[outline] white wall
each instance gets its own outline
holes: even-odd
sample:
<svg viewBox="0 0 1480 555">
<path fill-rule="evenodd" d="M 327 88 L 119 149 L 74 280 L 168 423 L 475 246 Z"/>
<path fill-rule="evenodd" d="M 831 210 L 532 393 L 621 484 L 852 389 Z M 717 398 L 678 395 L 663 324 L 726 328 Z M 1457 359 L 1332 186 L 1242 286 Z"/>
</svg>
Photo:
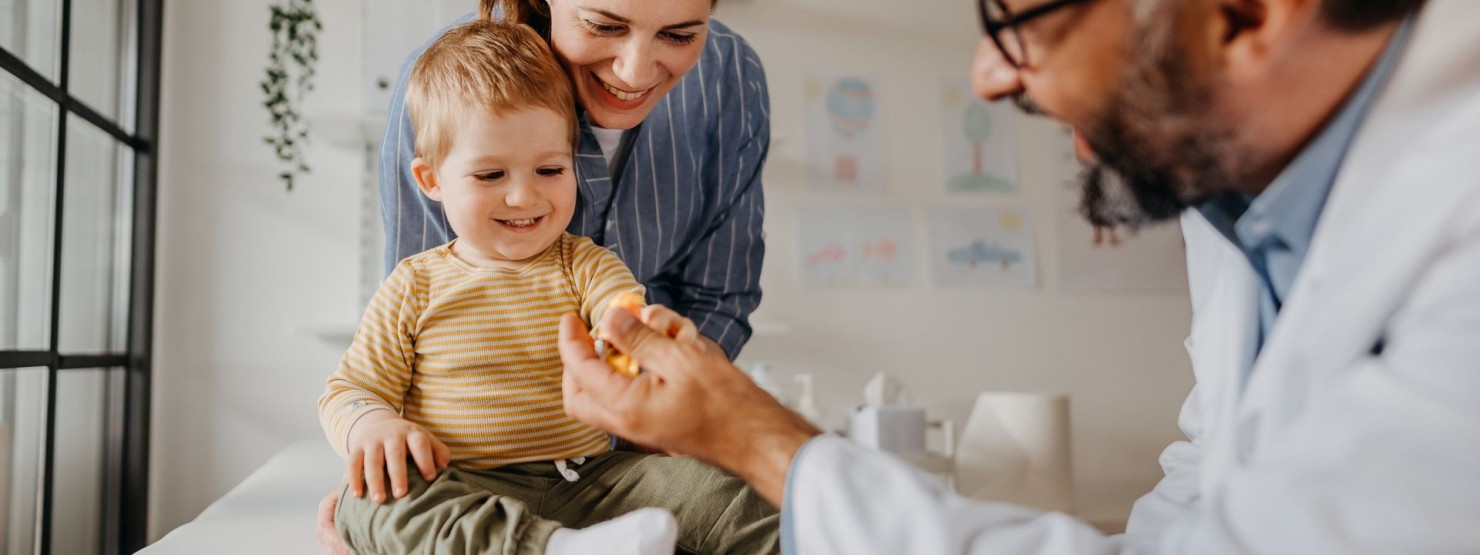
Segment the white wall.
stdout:
<svg viewBox="0 0 1480 555">
<path fill-rule="evenodd" d="M 295 330 L 332 321 L 353 321 L 362 310 L 357 300 L 357 226 L 361 162 L 357 152 L 331 147 L 321 140 L 308 150 L 314 172 L 285 194 L 268 146 L 263 143 L 268 121 L 258 86 L 269 47 L 267 0 L 223 2 L 171 2 L 165 11 L 159 222 L 158 296 L 153 418 L 150 538 L 188 520 L 290 441 L 319 434 L 314 403 L 342 350 Z M 357 104 L 360 6 L 355 0 L 316 1 L 326 25 L 321 38 L 318 89 L 309 100 L 310 112 L 319 113 Z"/>
<path fill-rule="evenodd" d="M 767 177 L 769 254 L 762 280 L 767 295 L 756 319 L 786 325 L 790 333 L 757 336 L 741 361 L 771 360 L 782 373 L 816 373 L 823 401 L 839 424 L 844 408 L 858 401 L 863 382 L 878 369 L 894 372 L 938 415 L 964 421 L 973 392 L 988 389 L 1055 390 L 1072 394 L 1077 504 L 1082 515 L 1113 521 L 1157 478 L 1156 453 L 1176 436 L 1174 415 L 1191 382 L 1181 343 L 1190 313 L 1184 294 L 1070 294 L 1057 291 L 1052 191 L 1062 172 L 1045 146 L 1054 140 L 1050 125 L 1024 123 L 1020 174 L 1036 221 L 1040 282 L 1038 290 L 936 290 L 924 286 L 923 261 L 912 287 L 897 291 L 801 291 L 794 264 L 795 205 L 836 199 L 805 192 L 801 132 L 802 80 L 811 71 L 868 71 L 885 79 L 889 193 L 863 202 L 901 202 L 920 210 L 936 200 L 938 113 L 933 101 L 941 77 L 965 73 L 978 36 L 972 1 L 911 0 L 907 10 L 896 0 L 723 0 L 718 16 L 745 35 L 760 53 L 770 77 L 774 133 L 786 139 L 773 150 Z M 236 2 L 176 2 L 166 10 L 160 188 L 159 268 L 151 514 L 151 538 L 189 519 L 286 443 L 319 434 L 313 403 L 343 349 L 296 330 L 351 321 L 361 312 L 357 291 L 360 160 L 358 151 L 317 143 L 309 152 L 315 171 L 288 195 L 274 177 L 277 170 L 261 138 L 268 130 L 257 87 L 268 46 L 266 0 Z M 323 0 L 319 89 L 308 101 L 313 114 L 359 105 L 361 8 L 356 0 Z"/>
<path fill-rule="evenodd" d="M 740 359 L 743 367 L 762 360 L 774 363 L 778 374 L 814 373 L 831 427 L 842 427 L 846 408 L 862 402 L 862 385 L 878 370 L 901 378 L 933 416 L 964 422 L 976 392 L 989 389 L 1068 392 L 1071 400 L 1076 509 L 1081 516 L 1112 523 L 1124 518 L 1132 501 L 1160 478 L 1157 453 L 1178 436 L 1174 417 L 1191 385 L 1190 365 L 1181 345 L 1191 316 L 1186 293 L 1096 294 L 1062 292 L 1058 286 L 1056 211 L 1062 210 L 1056 195 L 1067 170 L 1060 157 L 1063 140 L 1048 121 L 1018 118 L 1022 199 L 969 199 L 941 194 L 939 88 L 944 77 L 965 76 L 981 35 L 974 2 L 967 0 L 764 0 L 721 3 L 716 16 L 746 37 L 764 60 L 772 99 L 773 136 L 783 139 L 772 151 L 766 174 L 768 252 L 761 282 L 766 295 L 755 320 L 785 326 L 786 333 L 757 334 Z M 917 262 L 912 286 L 898 290 L 818 290 L 800 288 L 795 240 L 797 205 L 839 202 L 904 205 L 914 210 Z M 814 73 L 875 75 L 882 83 L 888 193 L 852 198 L 807 192 L 802 116 L 804 79 Z M 1004 201 L 1031 206 L 1037 245 L 1039 284 L 1038 289 L 940 289 L 929 286 L 923 252 L 925 208 L 942 203 L 990 205 Z"/>
</svg>

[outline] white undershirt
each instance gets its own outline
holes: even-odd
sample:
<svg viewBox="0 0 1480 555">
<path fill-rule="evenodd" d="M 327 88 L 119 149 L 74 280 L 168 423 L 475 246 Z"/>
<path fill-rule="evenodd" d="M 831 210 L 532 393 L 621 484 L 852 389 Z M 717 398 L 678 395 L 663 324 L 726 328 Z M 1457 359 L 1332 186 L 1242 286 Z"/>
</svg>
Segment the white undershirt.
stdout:
<svg viewBox="0 0 1480 555">
<path fill-rule="evenodd" d="M 619 129 L 609 129 L 592 126 L 592 130 L 601 148 L 603 156 L 607 163 L 609 172 L 614 171 L 614 157 L 618 150 L 625 130 Z"/>
</svg>

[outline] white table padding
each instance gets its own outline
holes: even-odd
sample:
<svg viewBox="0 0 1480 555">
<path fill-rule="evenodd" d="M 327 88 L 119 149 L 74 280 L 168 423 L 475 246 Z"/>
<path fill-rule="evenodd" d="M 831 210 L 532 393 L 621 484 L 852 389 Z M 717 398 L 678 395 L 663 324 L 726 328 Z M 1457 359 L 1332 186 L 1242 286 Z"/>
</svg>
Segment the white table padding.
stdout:
<svg viewBox="0 0 1480 555">
<path fill-rule="evenodd" d="M 295 443 L 282 450 L 225 495 L 210 505 L 192 521 L 177 528 L 139 553 L 146 555 L 200 554 L 250 554 L 317 555 L 325 553 L 316 540 L 314 523 L 319 500 L 340 483 L 344 464 L 323 439 L 310 439 Z"/>
</svg>

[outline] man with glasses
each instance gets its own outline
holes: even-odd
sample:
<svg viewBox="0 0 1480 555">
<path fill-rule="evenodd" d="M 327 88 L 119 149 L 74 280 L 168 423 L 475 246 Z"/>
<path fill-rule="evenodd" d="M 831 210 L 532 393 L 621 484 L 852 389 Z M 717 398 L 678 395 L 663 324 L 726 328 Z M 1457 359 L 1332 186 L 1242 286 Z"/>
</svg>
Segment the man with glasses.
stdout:
<svg viewBox="0 0 1480 555">
<path fill-rule="evenodd" d="M 694 345 L 673 341 L 619 312 L 602 324 L 617 345 L 641 360 L 648 372 L 635 379 L 618 376 L 593 356 L 579 321 L 562 322 L 567 412 L 639 443 L 696 456 L 733 471 L 782 508 L 784 549 L 792 553 L 1290 553 L 1480 553 L 1480 1 L 1466 0 L 980 0 L 985 33 L 973 69 L 974 88 L 985 99 L 1006 98 L 1074 127 L 1076 151 L 1085 163 L 1080 211 L 1094 225 L 1135 227 L 1180 218 L 1187 244 L 1194 322 L 1188 345 L 1197 379 L 1179 420 L 1189 440 L 1172 444 L 1160 458 L 1167 476 L 1133 508 L 1127 534 L 1108 537 L 1070 517 L 1002 504 L 965 501 L 906 464 L 818 431 L 774 402 L 727 362 Z"/>
</svg>

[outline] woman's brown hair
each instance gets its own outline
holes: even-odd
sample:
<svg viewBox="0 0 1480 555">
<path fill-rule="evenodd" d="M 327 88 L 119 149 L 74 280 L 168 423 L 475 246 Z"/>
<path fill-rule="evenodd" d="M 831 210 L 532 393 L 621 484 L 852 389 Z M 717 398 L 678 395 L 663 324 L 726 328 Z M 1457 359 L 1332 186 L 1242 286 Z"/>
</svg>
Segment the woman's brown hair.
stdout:
<svg viewBox="0 0 1480 555">
<path fill-rule="evenodd" d="M 490 20 L 495 6 L 500 6 L 504 22 L 517 23 L 522 23 L 534 29 L 542 36 L 548 39 L 550 26 L 550 17 L 546 0 L 479 0 L 478 19 Z"/>
<path fill-rule="evenodd" d="M 542 36 L 548 39 L 550 30 L 550 18 L 548 0 L 479 0 L 478 13 L 478 18 L 486 20 L 491 19 L 495 6 L 500 6 L 504 22 L 522 23 L 534 29 Z M 711 10 L 717 4 L 718 0 L 711 0 Z"/>
</svg>

